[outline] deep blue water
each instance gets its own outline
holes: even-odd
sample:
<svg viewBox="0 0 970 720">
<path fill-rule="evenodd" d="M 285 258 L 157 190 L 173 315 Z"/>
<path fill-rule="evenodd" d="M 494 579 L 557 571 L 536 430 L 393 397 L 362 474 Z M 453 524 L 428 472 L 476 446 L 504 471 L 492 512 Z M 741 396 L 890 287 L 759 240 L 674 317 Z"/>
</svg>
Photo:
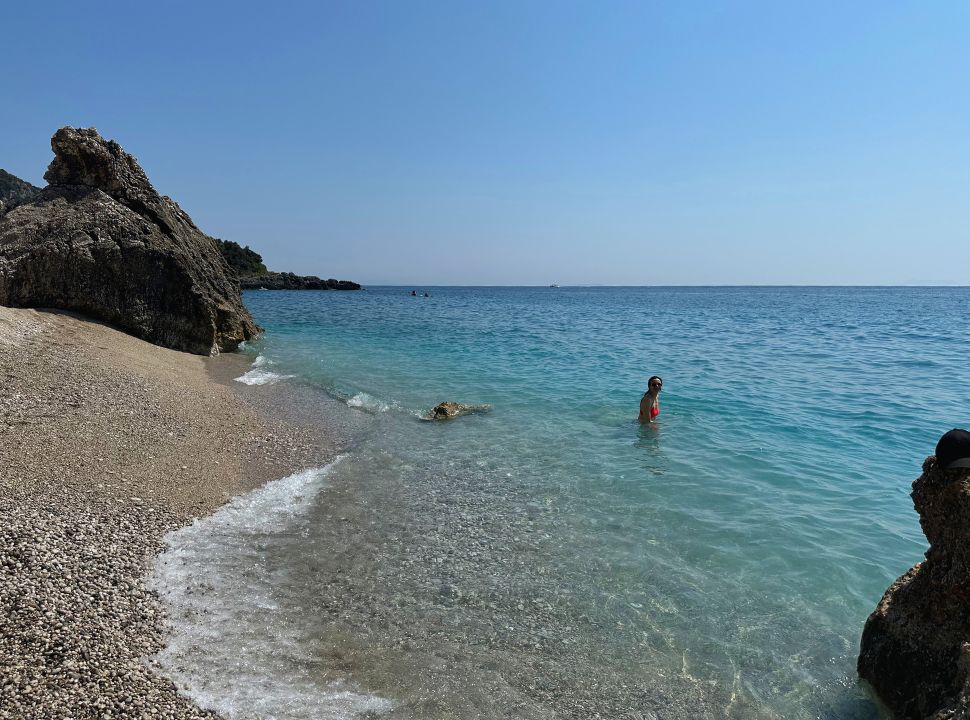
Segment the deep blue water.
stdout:
<svg viewBox="0 0 970 720">
<path fill-rule="evenodd" d="M 278 381 L 325 392 L 359 423 L 356 441 L 289 526 L 255 536 L 277 622 L 296 628 L 297 656 L 314 668 L 294 697 L 334 682 L 389 701 L 389 717 L 587 717 L 877 718 L 878 712 L 856 680 L 854 665 L 863 622 L 891 581 L 920 559 L 926 544 L 907 493 L 943 431 L 970 424 L 970 288 L 447 288 L 418 288 L 432 297 L 409 297 L 410 288 L 372 288 L 359 292 L 247 292 L 243 299 L 267 334 L 248 350 L 260 358 L 253 377 L 291 376 Z M 437 424 L 418 419 L 440 400 L 491 404 L 491 412 Z M 648 375 L 664 377 L 660 420 L 647 428 L 634 421 Z M 283 673 L 271 650 L 248 665 L 253 675 Z M 306 717 L 298 696 L 288 717 Z M 333 716 L 354 715 L 351 702 Z"/>
</svg>

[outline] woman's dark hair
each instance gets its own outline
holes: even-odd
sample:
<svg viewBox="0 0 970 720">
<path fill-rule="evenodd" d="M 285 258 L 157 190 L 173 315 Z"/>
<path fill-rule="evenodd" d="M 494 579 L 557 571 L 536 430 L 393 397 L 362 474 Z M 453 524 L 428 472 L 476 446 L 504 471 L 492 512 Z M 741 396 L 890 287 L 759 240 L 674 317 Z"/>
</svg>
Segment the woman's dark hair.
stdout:
<svg viewBox="0 0 970 720">
<path fill-rule="evenodd" d="M 663 382 L 663 381 L 661 377 L 657 376 L 651 376 L 648 380 L 648 388 L 650 387 L 651 383 L 655 380 L 661 381 L 660 382 L 662 386 Z"/>
</svg>

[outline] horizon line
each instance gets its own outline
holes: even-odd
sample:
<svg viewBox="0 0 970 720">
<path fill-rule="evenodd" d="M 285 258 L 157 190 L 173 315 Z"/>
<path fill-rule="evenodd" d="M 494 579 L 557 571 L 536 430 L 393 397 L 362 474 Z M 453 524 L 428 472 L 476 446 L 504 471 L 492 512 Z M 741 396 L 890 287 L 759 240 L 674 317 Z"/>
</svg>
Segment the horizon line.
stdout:
<svg viewBox="0 0 970 720">
<path fill-rule="evenodd" d="M 423 285 L 419 283 L 405 284 L 379 283 L 368 283 L 360 282 L 361 287 L 386 287 L 403 288 L 432 287 L 445 288 L 535 288 L 556 289 L 579 288 L 871 288 L 875 289 L 884 288 L 939 288 L 970 289 L 970 285 L 950 284 L 772 284 L 768 283 L 750 284 L 660 284 L 640 285 L 618 284 L 557 284 L 553 285 L 539 284 L 451 284 Z"/>
</svg>

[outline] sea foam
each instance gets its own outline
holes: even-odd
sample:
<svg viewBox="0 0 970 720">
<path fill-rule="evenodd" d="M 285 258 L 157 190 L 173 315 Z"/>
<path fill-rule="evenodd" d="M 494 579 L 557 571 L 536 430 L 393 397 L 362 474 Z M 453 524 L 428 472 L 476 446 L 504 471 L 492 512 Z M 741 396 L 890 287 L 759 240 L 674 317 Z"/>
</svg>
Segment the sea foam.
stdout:
<svg viewBox="0 0 970 720">
<path fill-rule="evenodd" d="M 319 682 L 312 673 L 313 660 L 299 642 L 305 630 L 299 618 L 279 607 L 274 597 L 277 584 L 283 581 L 274 567 L 268 567 L 263 549 L 270 539 L 300 531 L 306 509 L 326 486 L 329 473 L 343 459 L 343 455 L 330 465 L 293 474 L 229 502 L 214 514 L 165 536 L 166 551 L 157 558 L 149 584 L 159 595 L 168 612 L 167 645 L 152 659 L 182 692 L 203 708 L 213 709 L 231 720 L 253 720 L 270 717 L 285 720 L 335 719 L 352 718 L 366 712 L 380 714 L 391 709 L 391 701 L 358 691 L 349 683 L 340 681 Z"/>
<path fill-rule="evenodd" d="M 351 407 L 358 408 L 371 412 L 387 412 L 392 409 L 389 404 L 365 392 L 360 392 L 346 400 L 346 404 Z"/>
<path fill-rule="evenodd" d="M 293 375 L 286 375 L 277 373 L 264 369 L 266 366 L 275 364 L 264 355 L 258 355 L 252 364 L 251 369 L 241 376 L 234 380 L 249 385 L 260 385 L 275 384 L 281 380 L 293 377 Z"/>
<path fill-rule="evenodd" d="M 234 379 L 237 381 L 249 385 L 260 385 L 273 384 L 287 378 L 294 377 L 291 375 L 284 375 L 259 369 L 254 369 L 249 371 L 242 376 Z"/>
</svg>

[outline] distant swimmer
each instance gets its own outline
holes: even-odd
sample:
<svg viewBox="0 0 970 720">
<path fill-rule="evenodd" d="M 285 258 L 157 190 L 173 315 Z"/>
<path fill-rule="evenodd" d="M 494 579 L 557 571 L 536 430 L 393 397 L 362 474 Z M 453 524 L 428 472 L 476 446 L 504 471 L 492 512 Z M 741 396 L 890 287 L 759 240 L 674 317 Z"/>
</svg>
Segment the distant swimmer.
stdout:
<svg viewBox="0 0 970 720">
<path fill-rule="evenodd" d="M 416 291 L 412 290 L 410 294 L 412 297 L 416 297 L 417 295 Z"/>
<path fill-rule="evenodd" d="M 642 423 L 652 423 L 660 413 L 659 399 L 659 395 L 662 389 L 662 379 L 658 376 L 651 376 L 648 381 L 648 389 L 640 401 L 639 421 Z"/>
</svg>

